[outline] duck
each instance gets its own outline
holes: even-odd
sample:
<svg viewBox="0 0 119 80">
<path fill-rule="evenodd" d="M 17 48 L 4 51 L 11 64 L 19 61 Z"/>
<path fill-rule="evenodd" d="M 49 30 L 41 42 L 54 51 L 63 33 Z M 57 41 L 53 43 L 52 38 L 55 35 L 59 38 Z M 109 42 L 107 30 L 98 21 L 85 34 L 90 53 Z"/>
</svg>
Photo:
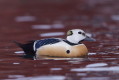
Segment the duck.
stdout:
<svg viewBox="0 0 119 80">
<path fill-rule="evenodd" d="M 81 42 L 86 41 L 95 41 L 95 39 L 90 37 L 87 35 L 86 34 L 82 29 L 73 29 L 68 31 L 67 30 L 67 35 L 66 39 L 58 38 L 48 38 L 37 40 L 30 41 L 24 44 L 17 42 L 15 42 L 17 45 L 18 46 L 23 49 L 23 50 L 25 53 L 24 57 L 27 58 L 33 58 L 34 60 L 38 60 L 43 56 L 54 57 L 67 58 L 71 58 L 82 57 L 88 55 L 88 50 L 86 46 Z"/>
</svg>

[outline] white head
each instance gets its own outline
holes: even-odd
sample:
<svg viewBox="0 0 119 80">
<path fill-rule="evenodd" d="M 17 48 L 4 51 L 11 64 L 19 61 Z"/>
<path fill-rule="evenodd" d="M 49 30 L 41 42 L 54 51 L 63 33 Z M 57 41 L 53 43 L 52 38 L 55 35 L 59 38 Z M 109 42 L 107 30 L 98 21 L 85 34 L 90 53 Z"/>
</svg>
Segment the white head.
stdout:
<svg viewBox="0 0 119 80">
<path fill-rule="evenodd" d="M 69 30 L 67 33 L 67 40 L 72 43 L 78 44 L 79 42 L 84 40 L 89 41 L 93 41 L 95 40 L 87 36 L 85 32 L 83 30 L 79 29 L 71 29 L 73 30 Z"/>
</svg>

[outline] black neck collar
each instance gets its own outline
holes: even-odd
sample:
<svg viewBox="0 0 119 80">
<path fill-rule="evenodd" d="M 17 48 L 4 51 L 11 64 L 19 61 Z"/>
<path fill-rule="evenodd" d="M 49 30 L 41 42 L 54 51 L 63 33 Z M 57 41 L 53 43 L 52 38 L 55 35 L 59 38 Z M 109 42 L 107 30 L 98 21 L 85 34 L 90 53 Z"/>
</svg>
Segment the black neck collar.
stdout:
<svg viewBox="0 0 119 80">
<path fill-rule="evenodd" d="M 62 40 L 65 42 L 69 44 L 70 45 L 75 45 L 82 44 L 80 42 L 76 44 L 76 43 L 69 42 L 68 40 Z"/>
</svg>

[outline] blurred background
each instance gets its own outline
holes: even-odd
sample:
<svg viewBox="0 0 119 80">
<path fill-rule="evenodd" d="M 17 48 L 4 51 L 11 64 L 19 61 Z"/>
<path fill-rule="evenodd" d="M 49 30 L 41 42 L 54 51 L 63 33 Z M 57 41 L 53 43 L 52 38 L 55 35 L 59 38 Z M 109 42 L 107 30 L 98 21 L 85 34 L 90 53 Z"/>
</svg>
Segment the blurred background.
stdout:
<svg viewBox="0 0 119 80">
<path fill-rule="evenodd" d="M 117 80 L 119 79 L 118 74 L 119 76 L 119 66 L 118 68 L 119 58 L 119 33 L 119 0 L 0 0 L 0 55 L 0 79 L 11 80 L 37 80 L 35 79 L 42 80 L 96 80 Z M 84 42 L 88 48 L 89 52 L 88 59 L 84 59 L 80 58 L 75 60 L 70 59 L 68 60 L 47 60 L 35 61 L 27 59 L 20 57 L 23 53 L 21 49 L 16 46 L 13 42 L 14 41 L 23 42 L 23 43 L 30 40 L 38 40 L 38 39 L 54 37 L 61 38 L 65 38 L 66 36 L 66 32 L 70 29 L 74 29 L 76 28 L 83 29 L 90 36 L 94 37 L 96 40 L 96 42 Z M 94 67 L 90 69 L 90 65 Z"/>
</svg>

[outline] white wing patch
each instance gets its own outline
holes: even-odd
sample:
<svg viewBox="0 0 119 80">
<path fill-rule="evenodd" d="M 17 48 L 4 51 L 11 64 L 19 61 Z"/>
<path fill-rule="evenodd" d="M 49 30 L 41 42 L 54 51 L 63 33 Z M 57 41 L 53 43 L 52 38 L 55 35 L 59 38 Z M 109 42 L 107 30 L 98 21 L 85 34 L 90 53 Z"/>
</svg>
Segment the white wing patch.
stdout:
<svg viewBox="0 0 119 80">
<path fill-rule="evenodd" d="M 34 52 L 36 50 L 35 46 L 37 42 L 38 41 L 35 41 L 33 47 Z"/>
</svg>

